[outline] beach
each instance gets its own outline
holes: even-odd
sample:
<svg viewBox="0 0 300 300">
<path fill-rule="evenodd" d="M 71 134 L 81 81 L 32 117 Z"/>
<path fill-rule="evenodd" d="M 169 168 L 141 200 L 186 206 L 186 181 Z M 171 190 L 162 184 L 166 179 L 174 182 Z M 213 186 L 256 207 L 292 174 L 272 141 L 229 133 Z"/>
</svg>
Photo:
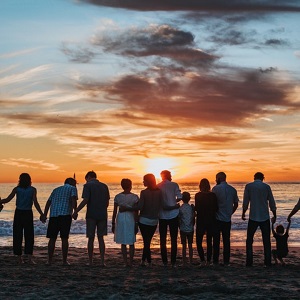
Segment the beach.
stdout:
<svg viewBox="0 0 300 300">
<path fill-rule="evenodd" d="M 231 265 L 227 267 L 221 266 L 200 266 L 198 256 L 194 248 L 194 263 L 185 267 L 181 265 L 181 248 L 178 249 L 178 268 L 162 267 L 159 249 L 152 249 L 153 267 L 143 267 L 139 265 L 141 257 L 141 249 L 136 249 L 134 264 L 132 268 L 124 267 L 120 250 L 116 248 L 108 248 L 106 252 L 106 267 L 100 268 L 99 254 L 95 247 L 95 255 L 94 266 L 86 266 L 87 260 L 87 253 L 85 248 L 70 248 L 68 260 L 71 266 L 62 266 L 60 249 L 56 249 L 53 265 L 49 266 L 45 264 L 47 260 L 47 247 L 35 247 L 34 252 L 35 265 L 29 265 L 26 261 L 21 265 L 16 265 L 16 259 L 12 254 L 12 248 L 9 246 L 0 248 L 0 280 L 1 284 L 0 295 L 1 299 L 96 299 L 214 299 L 280 299 L 284 298 L 299 299 L 300 285 L 300 247 L 290 247 L 289 255 L 285 260 L 286 266 L 274 266 L 266 268 L 263 265 L 263 251 L 261 246 L 254 246 L 254 267 L 245 267 L 245 246 L 233 247 L 231 251 Z"/>
</svg>

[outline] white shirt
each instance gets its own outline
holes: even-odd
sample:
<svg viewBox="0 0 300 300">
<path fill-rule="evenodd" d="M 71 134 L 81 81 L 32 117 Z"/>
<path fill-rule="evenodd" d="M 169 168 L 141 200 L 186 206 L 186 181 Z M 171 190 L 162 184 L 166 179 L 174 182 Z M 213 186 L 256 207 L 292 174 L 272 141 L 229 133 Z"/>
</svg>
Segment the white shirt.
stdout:
<svg viewBox="0 0 300 300">
<path fill-rule="evenodd" d="M 164 180 L 157 185 L 159 189 L 161 189 L 163 196 L 163 206 L 173 206 L 177 204 L 177 199 L 181 199 L 182 198 L 181 191 L 177 183 L 169 181 L 170 180 Z M 165 219 L 167 220 L 172 219 L 177 217 L 179 213 L 179 208 L 171 210 L 167 210 L 161 209 L 159 214 L 160 218 L 161 219 Z"/>
<path fill-rule="evenodd" d="M 218 210 L 216 214 L 216 219 L 225 222 L 230 222 L 233 211 L 233 207 L 234 203 L 238 203 L 239 202 L 239 198 L 238 198 L 236 189 L 223 180 L 221 183 L 213 187 L 212 192 L 216 194 L 218 202 Z"/>
<path fill-rule="evenodd" d="M 270 218 L 269 211 L 269 207 L 271 211 L 276 211 L 276 204 L 270 187 L 268 184 L 264 183 L 260 180 L 255 180 L 253 183 L 249 183 L 245 186 L 243 202 L 243 208 L 246 212 L 250 202 L 250 208 L 249 219 L 258 222 L 262 222 L 267 220 Z"/>
</svg>

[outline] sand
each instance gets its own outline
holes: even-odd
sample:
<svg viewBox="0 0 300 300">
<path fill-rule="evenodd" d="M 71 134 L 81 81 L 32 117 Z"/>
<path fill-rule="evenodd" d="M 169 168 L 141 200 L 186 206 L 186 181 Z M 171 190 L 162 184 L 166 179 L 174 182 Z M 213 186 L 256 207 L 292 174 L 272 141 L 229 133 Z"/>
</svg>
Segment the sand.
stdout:
<svg viewBox="0 0 300 300">
<path fill-rule="evenodd" d="M 30 265 L 26 263 L 17 266 L 11 247 L 0 247 L 0 299 L 87 299 L 238 299 L 280 299 L 284 298 L 295 299 L 300 299 L 300 248 L 290 248 L 290 253 L 286 260 L 287 266 L 274 266 L 267 268 L 263 268 L 263 252 L 261 247 L 256 248 L 254 254 L 254 267 L 245 267 L 245 247 L 236 247 L 232 249 L 231 266 L 227 267 L 221 266 L 214 266 L 204 267 L 199 265 L 199 259 L 195 252 L 194 264 L 186 267 L 181 266 L 181 248 L 179 251 L 177 268 L 163 267 L 160 260 L 159 249 L 153 249 L 153 268 L 139 266 L 141 255 L 141 249 L 137 249 L 133 268 L 124 267 L 119 249 L 107 249 L 106 258 L 106 267 L 100 269 L 99 262 L 99 255 L 95 252 L 95 265 L 91 267 L 86 266 L 87 260 L 86 249 L 70 248 L 69 257 L 70 266 L 62 266 L 60 249 L 56 249 L 53 265 L 49 266 L 44 265 L 47 259 L 47 247 L 35 247 L 34 254 L 36 265 Z"/>
</svg>

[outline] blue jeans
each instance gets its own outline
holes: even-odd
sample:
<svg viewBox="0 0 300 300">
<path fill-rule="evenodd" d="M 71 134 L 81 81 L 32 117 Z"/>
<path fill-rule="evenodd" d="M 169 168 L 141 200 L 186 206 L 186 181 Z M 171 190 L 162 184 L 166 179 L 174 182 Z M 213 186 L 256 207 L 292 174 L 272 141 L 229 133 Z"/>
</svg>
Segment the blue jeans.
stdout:
<svg viewBox="0 0 300 300">
<path fill-rule="evenodd" d="M 176 262 L 177 250 L 178 224 L 179 225 L 178 217 L 171 219 L 160 219 L 159 222 L 160 243 L 160 247 L 162 260 L 165 265 L 168 261 L 167 256 L 167 249 L 166 245 L 167 233 L 167 227 L 169 226 L 170 235 L 171 243 L 171 263 L 173 266 Z"/>
<path fill-rule="evenodd" d="M 253 242 L 254 234 L 259 226 L 262 234 L 262 236 L 264 251 L 264 263 L 267 267 L 271 265 L 271 246 L 270 231 L 271 233 L 270 226 L 270 221 L 269 219 L 265 221 L 261 222 L 254 221 L 250 219 L 249 218 L 247 231 L 246 250 L 246 265 L 248 266 L 252 266 L 253 262 Z"/>
</svg>

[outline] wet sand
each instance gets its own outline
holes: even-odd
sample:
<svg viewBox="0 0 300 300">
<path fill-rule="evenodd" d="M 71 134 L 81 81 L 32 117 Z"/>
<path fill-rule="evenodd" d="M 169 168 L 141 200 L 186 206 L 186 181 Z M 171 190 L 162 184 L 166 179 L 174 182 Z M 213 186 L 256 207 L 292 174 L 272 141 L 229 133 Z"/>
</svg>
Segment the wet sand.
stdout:
<svg viewBox="0 0 300 300">
<path fill-rule="evenodd" d="M 221 266 L 200 266 L 198 255 L 194 251 L 194 264 L 183 267 L 181 261 L 181 248 L 178 252 L 178 268 L 162 267 L 159 249 L 153 249 L 153 264 L 152 268 L 140 266 L 141 249 L 136 250 L 134 265 L 130 268 L 124 266 L 120 250 L 116 248 L 106 249 L 106 267 L 100 267 L 99 254 L 95 251 L 94 267 L 86 266 L 87 260 L 87 249 L 71 248 L 69 252 L 69 258 L 70 266 L 62 266 L 60 249 L 56 250 L 52 266 L 46 266 L 47 256 L 47 247 L 35 247 L 34 254 L 36 265 L 29 265 L 26 261 L 21 265 L 16 265 L 16 259 L 12 254 L 12 247 L 0 247 L 0 299 L 83 299 L 234 299 L 280 299 L 284 298 L 299 299 L 300 291 L 300 249 L 295 247 L 290 248 L 289 256 L 285 259 L 287 266 L 273 266 L 266 269 L 263 265 L 263 252 L 261 247 L 254 247 L 254 267 L 245 267 L 245 247 L 236 247 L 232 248 L 231 265 L 227 267 Z"/>
</svg>

